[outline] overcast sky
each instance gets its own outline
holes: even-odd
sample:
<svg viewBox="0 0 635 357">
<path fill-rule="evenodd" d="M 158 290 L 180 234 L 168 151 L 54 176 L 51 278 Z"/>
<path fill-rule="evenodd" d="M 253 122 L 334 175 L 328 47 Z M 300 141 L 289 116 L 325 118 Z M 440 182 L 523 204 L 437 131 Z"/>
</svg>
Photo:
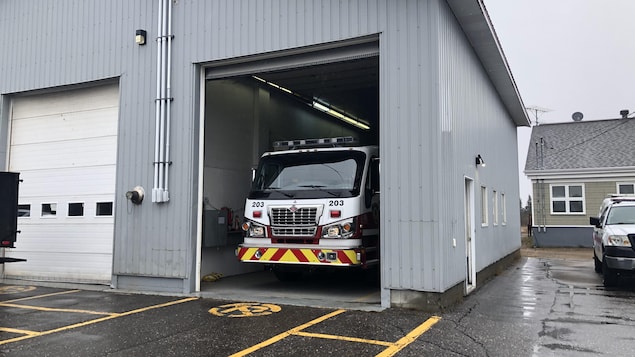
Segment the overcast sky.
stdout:
<svg viewBox="0 0 635 357">
<path fill-rule="evenodd" d="M 583 120 L 594 120 L 620 118 L 619 111 L 625 108 L 635 112 L 635 93 L 632 89 L 635 85 L 635 0 L 483 0 L 502 46 L 525 106 L 536 106 L 552 110 L 538 115 L 538 123 L 568 122 L 574 112 L 581 112 L 584 116 Z M 531 128 L 520 128 L 518 132 L 519 151 L 520 196 L 524 204 L 531 193 L 530 183 L 523 172 Z M 529 117 L 535 125 L 536 118 L 532 112 Z"/>
</svg>

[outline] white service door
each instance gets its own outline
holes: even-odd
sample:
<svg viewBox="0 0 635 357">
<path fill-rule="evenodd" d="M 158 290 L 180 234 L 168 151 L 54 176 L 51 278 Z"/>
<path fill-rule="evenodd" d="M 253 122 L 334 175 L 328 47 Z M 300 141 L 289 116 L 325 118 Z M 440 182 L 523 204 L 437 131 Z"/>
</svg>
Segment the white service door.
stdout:
<svg viewBox="0 0 635 357">
<path fill-rule="evenodd" d="M 115 182 L 119 93 L 117 84 L 54 93 L 14 98 L 12 102 L 9 161 L 9 171 L 20 172 L 19 207 L 18 229 L 22 232 L 17 236 L 16 249 L 6 249 L 6 256 L 27 259 L 27 262 L 5 263 L 5 277 L 74 282 L 110 283 L 112 273 Z"/>
</svg>

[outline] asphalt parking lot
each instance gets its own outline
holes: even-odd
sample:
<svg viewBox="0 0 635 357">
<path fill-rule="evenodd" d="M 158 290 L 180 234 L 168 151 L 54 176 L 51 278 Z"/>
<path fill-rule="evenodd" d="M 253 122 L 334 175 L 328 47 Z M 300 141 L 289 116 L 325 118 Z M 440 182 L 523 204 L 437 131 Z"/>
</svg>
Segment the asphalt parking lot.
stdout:
<svg viewBox="0 0 635 357">
<path fill-rule="evenodd" d="M 75 289 L 25 284 L 0 284 L 0 356 L 273 356 L 320 356 L 325 354 L 367 356 L 578 356 L 608 354 L 615 356 L 630 356 L 635 333 L 635 312 L 632 308 L 635 292 L 633 281 L 624 279 L 616 289 L 608 290 L 603 288 L 600 276 L 594 273 L 591 258 L 523 257 L 514 265 L 476 291 L 453 309 L 435 314 L 393 308 L 380 311 L 308 307 L 252 301 L 248 298 L 232 301 L 206 297 L 145 295 L 103 290 Z"/>
</svg>

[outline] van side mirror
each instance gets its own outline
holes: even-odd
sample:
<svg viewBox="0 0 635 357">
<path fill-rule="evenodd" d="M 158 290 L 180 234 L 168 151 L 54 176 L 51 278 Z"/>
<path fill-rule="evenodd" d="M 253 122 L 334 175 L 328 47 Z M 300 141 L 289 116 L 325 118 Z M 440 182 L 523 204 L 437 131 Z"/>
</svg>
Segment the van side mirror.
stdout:
<svg viewBox="0 0 635 357">
<path fill-rule="evenodd" d="M 601 226 L 601 222 L 599 218 L 597 217 L 590 217 L 589 220 L 590 224 L 598 228 L 602 227 Z"/>
</svg>

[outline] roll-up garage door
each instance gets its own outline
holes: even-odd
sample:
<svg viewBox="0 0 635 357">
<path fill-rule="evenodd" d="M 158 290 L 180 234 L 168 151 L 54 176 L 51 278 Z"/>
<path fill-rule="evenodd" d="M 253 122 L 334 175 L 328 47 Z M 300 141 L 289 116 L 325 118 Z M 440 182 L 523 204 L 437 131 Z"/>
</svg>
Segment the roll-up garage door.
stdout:
<svg viewBox="0 0 635 357">
<path fill-rule="evenodd" d="M 227 60 L 218 61 L 210 65 L 206 70 L 206 79 L 214 79 L 245 75 L 261 72 L 266 72 L 313 66 L 329 63 L 346 61 L 379 56 L 379 44 L 376 36 L 369 36 L 356 39 L 318 45 L 283 51 L 279 53 L 274 52 L 247 57 L 243 57 Z"/>
<path fill-rule="evenodd" d="M 12 100 L 9 163 L 9 171 L 19 172 L 22 180 L 19 191 L 18 228 L 21 232 L 18 236 L 15 249 L 7 250 L 6 256 L 28 259 L 26 262 L 5 264 L 5 277 L 42 280 L 107 283 L 111 280 L 114 225 L 114 206 L 119 92 L 117 84 L 61 92 L 17 97 Z"/>
</svg>

